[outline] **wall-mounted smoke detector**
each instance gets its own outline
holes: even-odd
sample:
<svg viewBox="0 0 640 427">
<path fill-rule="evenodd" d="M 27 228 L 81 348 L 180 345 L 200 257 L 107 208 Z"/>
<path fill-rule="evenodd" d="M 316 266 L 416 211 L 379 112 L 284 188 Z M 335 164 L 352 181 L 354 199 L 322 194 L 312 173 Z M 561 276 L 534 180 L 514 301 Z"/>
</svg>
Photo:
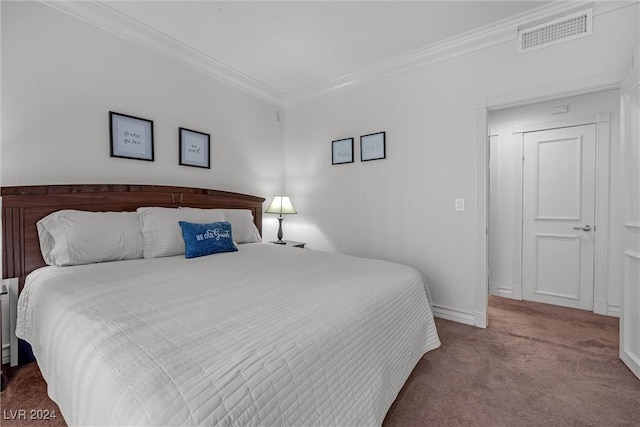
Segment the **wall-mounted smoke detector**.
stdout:
<svg viewBox="0 0 640 427">
<path fill-rule="evenodd" d="M 591 35 L 592 33 L 593 9 L 586 10 L 574 13 L 533 26 L 525 28 L 519 28 L 518 33 L 518 53 L 521 53 L 561 43 L 583 37 Z"/>
</svg>

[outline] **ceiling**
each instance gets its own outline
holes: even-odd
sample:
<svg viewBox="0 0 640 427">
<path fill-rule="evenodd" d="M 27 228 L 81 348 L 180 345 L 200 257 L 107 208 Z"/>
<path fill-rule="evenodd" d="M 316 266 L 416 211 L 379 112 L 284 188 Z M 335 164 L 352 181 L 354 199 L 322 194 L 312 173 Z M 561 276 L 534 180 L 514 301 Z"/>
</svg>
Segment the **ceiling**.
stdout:
<svg viewBox="0 0 640 427">
<path fill-rule="evenodd" d="M 429 46 L 434 46 L 465 34 L 472 35 L 483 28 L 515 16 L 523 16 L 552 2 L 545 1 L 261 1 L 101 1 L 101 5 L 114 14 L 120 14 L 138 25 L 188 49 L 284 97 L 316 86 L 379 66 L 394 59 Z"/>
</svg>

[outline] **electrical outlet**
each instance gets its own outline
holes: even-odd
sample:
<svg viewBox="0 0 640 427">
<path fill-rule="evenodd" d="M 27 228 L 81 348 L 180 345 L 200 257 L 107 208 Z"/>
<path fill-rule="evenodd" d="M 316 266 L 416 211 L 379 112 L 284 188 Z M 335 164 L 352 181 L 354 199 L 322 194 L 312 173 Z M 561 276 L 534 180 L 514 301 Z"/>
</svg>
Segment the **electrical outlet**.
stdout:
<svg viewBox="0 0 640 427">
<path fill-rule="evenodd" d="M 464 211 L 464 199 L 462 198 L 457 198 L 459 199 L 455 199 L 455 210 L 458 211 Z"/>
</svg>

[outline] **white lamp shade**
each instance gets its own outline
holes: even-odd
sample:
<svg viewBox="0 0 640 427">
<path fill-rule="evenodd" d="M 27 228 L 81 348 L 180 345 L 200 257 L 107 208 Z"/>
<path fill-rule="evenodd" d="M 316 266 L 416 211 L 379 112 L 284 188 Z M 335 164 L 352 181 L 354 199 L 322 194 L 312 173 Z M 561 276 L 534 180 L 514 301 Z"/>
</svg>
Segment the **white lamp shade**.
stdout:
<svg viewBox="0 0 640 427">
<path fill-rule="evenodd" d="M 265 213 L 270 213 L 282 215 L 283 214 L 298 214 L 293 206 L 289 197 L 284 195 L 276 195 L 271 203 Z"/>
</svg>

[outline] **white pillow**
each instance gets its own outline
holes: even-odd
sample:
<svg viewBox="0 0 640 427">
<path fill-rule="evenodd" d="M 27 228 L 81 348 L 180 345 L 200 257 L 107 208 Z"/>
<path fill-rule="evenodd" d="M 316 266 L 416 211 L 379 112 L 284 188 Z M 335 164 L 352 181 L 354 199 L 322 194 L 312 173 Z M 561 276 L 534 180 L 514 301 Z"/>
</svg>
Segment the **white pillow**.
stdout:
<svg viewBox="0 0 640 427">
<path fill-rule="evenodd" d="M 253 221 L 254 219 L 251 210 L 245 209 L 227 209 L 225 212 L 227 222 L 231 223 L 233 240 L 238 244 L 247 243 L 253 243 L 262 241 L 259 231 Z"/>
<path fill-rule="evenodd" d="M 143 241 L 138 214 L 134 212 L 92 212 L 73 210 L 62 210 L 53 213 L 37 222 L 37 226 L 42 255 L 47 264 L 58 266 L 77 265 L 118 260 L 142 258 L 143 252 Z"/>
<path fill-rule="evenodd" d="M 232 232 L 233 240 L 236 244 L 262 242 L 261 237 L 259 232 L 253 221 L 254 219 L 251 210 L 245 209 L 206 209 L 186 207 L 180 207 L 177 209 L 181 210 L 200 213 L 205 216 L 208 212 L 216 214 L 222 212 L 225 218 L 224 220 L 230 223 L 232 227 Z"/>
<path fill-rule="evenodd" d="M 143 254 L 144 258 L 153 258 L 180 255 L 185 253 L 185 245 L 180 227 L 178 223 L 182 221 L 196 223 L 209 223 L 225 221 L 224 211 L 220 209 L 170 208 L 156 207 L 142 207 L 137 209 L 140 221 L 144 243 L 144 247 Z"/>
</svg>

